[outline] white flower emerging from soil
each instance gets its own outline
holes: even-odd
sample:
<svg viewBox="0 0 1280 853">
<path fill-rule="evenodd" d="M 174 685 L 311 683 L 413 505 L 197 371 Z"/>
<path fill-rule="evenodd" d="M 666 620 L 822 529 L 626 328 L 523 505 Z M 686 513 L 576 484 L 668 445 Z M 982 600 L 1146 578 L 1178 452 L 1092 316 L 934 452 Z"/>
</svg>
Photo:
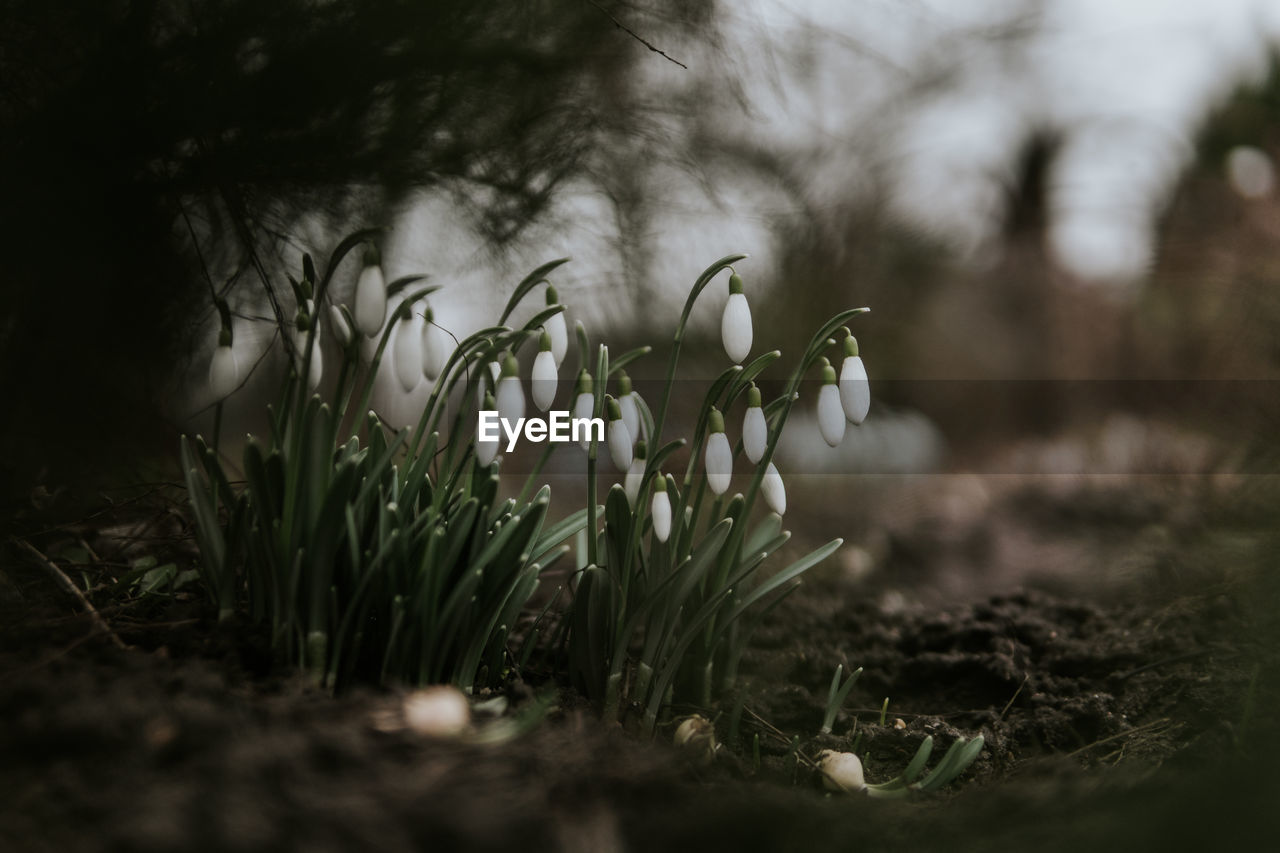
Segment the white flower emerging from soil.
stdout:
<svg viewBox="0 0 1280 853">
<path fill-rule="evenodd" d="M 748 390 L 748 407 L 744 416 L 743 431 L 743 440 L 744 450 L 749 460 L 754 464 L 759 463 L 767 450 L 768 428 L 761 404 L 761 395 L 759 390 L 753 383 Z"/>
<path fill-rule="evenodd" d="M 454 737 L 465 732 L 470 725 L 471 713 L 466 696 L 457 688 L 450 686 L 434 686 L 413 691 L 404 698 L 403 711 L 407 726 L 418 735 L 443 738 Z"/>
<path fill-rule="evenodd" d="M 355 293 L 355 307 L 354 318 L 356 326 L 360 333 L 370 338 L 375 337 L 382 328 L 386 318 L 387 300 L 386 286 L 380 263 L 380 255 L 376 248 L 370 247 L 364 254 L 364 265 L 358 278 Z"/>
<path fill-rule="evenodd" d="M 626 425 L 633 442 L 638 441 L 641 437 L 641 420 L 637 403 L 637 394 L 632 388 L 632 381 L 625 371 L 620 371 L 618 378 L 618 403 L 623 420 Z"/>
<path fill-rule="evenodd" d="M 845 433 L 846 420 L 834 369 L 823 358 L 822 378 L 823 384 L 819 394 L 817 412 L 819 430 L 825 442 L 832 447 L 839 446 Z"/>
<path fill-rule="evenodd" d="M 732 361 L 740 363 L 749 355 L 753 339 L 752 320 L 749 306 L 744 294 L 742 280 L 735 272 L 730 276 L 729 283 L 730 295 L 722 317 L 722 340 L 727 354 Z"/>
<path fill-rule="evenodd" d="M 524 418 L 526 407 L 525 398 L 519 374 L 519 365 L 514 355 L 507 354 L 502 365 L 500 377 L 497 381 L 496 401 L 499 418 L 515 424 Z"/>
<path fill-rule="evenodd" d="M 221 401 L 235 391 L 240 381 L 238 361 L 232 345 L 232 332 L 228 326 L 220 331 L 218 346 L 215 349 L 210 365 L 209 376 L 209 387 L 216 400 Z"/>
<path fill-rule="evenodd" d="M 696 763 L 705 765 L 711 762 L 717 749 L 713 724 L 703 716 L 695 714 L 683 720 L 677 728 L 673 738 L 674 744 L 688 755 Z"/>
<path fill-rule="evenodd" d="M 732 476 L 732 451 L 724 431 L 724 423 L 722 414 L 713 407 L 710 414 L 710 434 L 707 440 L 705 455 L 705 466 L 708 485 L 714 494 L 721 495 L 729 488 Z"/>
<path fill-rule="evenodd" d="M 786 492 L 781 476 L 774 464 L 770 462 L 762 479 L 761 490 L 769 508 L 780 516 L 785 514 L 786 508 Z"/>
<path fill-rule="evenodd" d="M 394 335 L 393 359 L 396 376 L 403 390 L 410 394 L 422 380 L 422 371 L 423 317 L 415 305 L 405 313 L 402 308 Z"/>
<path fill-rule="evenodd" d="M 641 440 L 636 443 L 635 452 L 624 479 L 624 491 L 628 499 L 629 504 L 634 508 L 636 504 L 643 481 L 646 464 L 647 446 L 645 440 Z"/>
<path fill-rule="evenodd" d="M 476 458 L 481 467 L 488 468 L 496 457 L 500 440 L 496 437 L 490 440 L 481 440 L 478 434 L 475 443 Z M 486 391 L 482 400 L 482 409 L 491 411 L 497 407 L 492 393 Z"/>
<path fill-rule="evenodd" d="M 344 350 L 350 346 L 354 338 L 351 322 L 349 316 L 341 306 L 331 303 L 328 307 L 329 321 L 332 334 Z"/>
<path fill-rule="evenodd" d="M 590 420 L 594 413 L 594 399 L 593 378 L 584 368 L 580 373 L 577 382 L 577 392 L 575 400 L 573 414 L 573 418 Z M 592 429 L 584 430 L 579 442 L 584 450 L 588 450 L 594 433 Z"/>
<path fill-rule="evenodd" d="M 817 768 L 822 776 L 824 787 L 831 791 L 855 793 L 867 790 L 861 760 L 853 753 L 824 750 L 818 754 Z"/>
<path fill-rule="evenodd" d="M 551 338 L 551 351 L 557 366 L 562 364 L 567 351 L 568 343 L 567 327 L 564 312 L 560 312 L 547 320 L 544 328 Z M 558 295 L 556 289 L 549 284 L 546 291 L 546 303 L 548 307 L 558 304 Z"/>
<path fill-rule="evenodd" d="M 611 397 L 606 397 L 606 410 L 608 414 L 608 425 L 607 438 L 611 459 L 616 469 L 624 472 L 629 469 L 632 461 L 632 438 L 621 415 L 620 407 L 617 401 Z"/>
<path fill-rule="evenodd" d="M 540 350 L 535 359 L 532 370 L 531 378 L 532 394 L 535 405 L 540 411 L 547 411 L 553 405 L 557 388 L 558 374 L 557 362 L 552 351 L 553 341 L 545 327 L 540 337 Z"/>
<path fill-rule="evenodd" d="M 666 478 L 658 471 L 654 477 L 653 493 L 650 510 L 654 534 L 659 542 L 666 543 L 671 532 L 672 510 L 667 490 Z"/>
<path fill-rule="evenodd" d="M 445 330 L 434 323 L 434 313 L 428 304 L 424 313 L 422 335 L 422 373 L 427 380 L 434 382 L 443 371 L 454 348 L 453 341 Z"/>
<path fill-rule="evenodd" d="M 851 334 L 844 342 L 845 357 L 842 364 L 839 380 L 839 393 L 846 419 L 857 426 L 863 423 L 869 411 L 870 405 L 869 379 L 864 365 L 860 357 L 856 340 Z"/>
</svg>

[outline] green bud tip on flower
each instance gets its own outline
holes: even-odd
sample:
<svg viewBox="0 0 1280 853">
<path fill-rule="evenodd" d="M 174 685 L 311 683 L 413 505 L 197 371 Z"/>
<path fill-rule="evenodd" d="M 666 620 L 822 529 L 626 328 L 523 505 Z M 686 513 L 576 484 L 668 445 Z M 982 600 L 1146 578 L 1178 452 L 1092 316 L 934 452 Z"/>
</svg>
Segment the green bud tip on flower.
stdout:
<svg viewBox="0 0 1280 853">
<path fill-rule="evenodd" d="M 540 334 L 539 343 L 539 352 L 550 352 L 552 349 L 552 342 L 550 334 L 544 328 Z"/>
<path fill-rule="evenodd" d="M 585 368 L 581 370 L 577 379 L 576 390 L 576 394 L 589 394 L 593 393 L 594 388 L 592 376 Z"/>
<path fill-rule="evenodd" d="M 635 447 L 634 453 L 635 459 L 644 460 L 647 455 L 647 444 L 645 440 L 641 439 L 637 443 Z"/>
<path fill-rule="evenodd" d="M 519 377 L 519 365 L 517 360 L 512 354 L 508 353 L 502 361 L 500 378 Z"/>
<path fill-rule="evenodd" d="M 298 291 L 303 299 L 313 299 L 313 288 L 312 281 L 305 277 L 298 285 Z"/>
<path fill-rule="evenodd" d="M 632 384 L 630 378 L 625 371 L 619 371 L 618 380 L 617 379 L 619 396 L 624 396 L 631 393 L 632 389 Z"/>
<path fill-rule="evenodd" d="M 496 410 L 496 402 L 493 393 L 490 391 L 485 391 L 483 408 L 486 410 Z"/>
<path fill-rule="evenodd" d="M 548 283 L 545 294 L 545 303 L 547 306 L 558 304 L 558 294 L 556 288 L 552 285 Z"/>
<path fill-rule="evenodd" d="M 434 313 L 432 309 L 429 304 L 425 306 L 424 315 L 424 319 L 425 323 L 430 324 L 434 322 Z"/>
<path fill-rule="evenodd" d="M 363 256 L 363 261 L 365 266 L 380 265 L 380 252 L 375 245 L 369 245 L 366 249 Z"/>
<path fill-rule="evenodd" d="M 621 411 L 617 400 L 610 396 L 606 395 L 605 400 L 605 404 L 608 421 L 616 421 L 622 419 Z"/>
<path fill-rule="evenodd" d="M 725 429 L 723 416 L 717 408 L 712 407 L 709 417 L 709 425 L 711 433 L 723 433 Z"/>
<path fill-rule="evenodd" d="M 844 349 L 845 357 L 856 357 L 860 355 L 858 344 L 855 337 L 850 335 L 844 339 Z"/>
<path fill-rule="evenodd" d="M 822 377 L 823 385 L 834 385 L 837 381 L 837 375 L 835 369 L 823 358 Z"/>
<path fill-rule="evenodd" d="M 754 408 L 761 407 L 762 403 L 762 399 L 761 392 L 753 382 L 748 390 L 747 401 L 748 408 Z"/>
<path fill-rule="evenodd" d="M 667 492 L 667 486 L 666 477 L 659 473 L 654 477 L 653 484 L 653 488 L 655 492 Z"/>
<path fill-rule="evenodd" d="M 729 294 L 741 294 L 744 292 L 742 278 L 735 272 L 731 274 L 729 281 Z"/>
</svg>

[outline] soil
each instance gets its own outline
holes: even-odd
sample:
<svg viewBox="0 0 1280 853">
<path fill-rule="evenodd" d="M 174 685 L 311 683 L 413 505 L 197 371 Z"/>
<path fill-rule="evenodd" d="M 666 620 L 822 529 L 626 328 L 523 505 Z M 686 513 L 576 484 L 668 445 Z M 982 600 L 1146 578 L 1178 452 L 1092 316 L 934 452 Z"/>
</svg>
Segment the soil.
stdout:
<svg viewBox="0 0 1280 853">
<path fill-rule="evenodd" d="M 1280 823 L 1273 759 L 1280 757 L 1277 554 L 1271 489 L 1174 489 L 1139 478 L 1063 489 L 1060 481 L 984 482 L 982 511 L 947 515 L 945 488 L 907 514 L 900 500 L 880 539 L 814 577 L 765 622 L 744 662 L 740 689 L 711 710 L 721 747 L 712 763 L 700 766 L 671 746 L 672 720 L 653 741 L 599 719 L 584 702 L 562 688 L 548 717 L 529 733 L 498 745 L 420 737 L 403 724 L 403 689 L 362 689 L 334 698 L 277 666 L 253 629 L 216 626 L 191 591 L 145 596 L 116 583 L 132 558 L 159 551 L 183 567 L 192 549 L 169 506 L 143 512 L 141 504 L 27 538 L 69 576 L 88 584 L 108 634 L 26 546 L 10 541 L 0 563 L 0 850 L 699 850 L 1164 850 L 1271 849 Z M 807 762 L 822 748 L 857 748 L 871 783 L 897 776 L 926 734 L 939 746 L 981 733 L 986 745 L 970 769 L 939 793 L 894 801 L 825 793 Z M 864 670 L 831 735 L 817 735 L 834 665 Z M 1049 550 L 1087 561 L 1072 582 L 1043 568 Z M 943 596 L 959 561 L 981 564 L 982 577 Z M 827 494 L 791 511 L 820 529 Z M 505 693 L 515 708 L 528 707 L 535 688 L 516 682 Z M 1130 570 L 1104 584 L 1096 579 L 1121 564 Z"/>
</svg>

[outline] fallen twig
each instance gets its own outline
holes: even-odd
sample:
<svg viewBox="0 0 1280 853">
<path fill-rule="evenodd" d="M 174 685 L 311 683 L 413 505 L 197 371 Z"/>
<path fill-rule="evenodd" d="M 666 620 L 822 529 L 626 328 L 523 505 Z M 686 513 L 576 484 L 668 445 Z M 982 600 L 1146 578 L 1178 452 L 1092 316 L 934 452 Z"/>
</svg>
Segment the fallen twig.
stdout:
<svg viewBox="0 0 1280 853">
<path fill-rule="evenodd" d="M 118 648 L 127 649 L 128 647 L 71 579 L 52 561 L 27 541 L 22 539 L 14 539 L 15 543 L 32 555 L 63 589 L 76 598 L 97 629 L 107 635 Z"/>
</svg>

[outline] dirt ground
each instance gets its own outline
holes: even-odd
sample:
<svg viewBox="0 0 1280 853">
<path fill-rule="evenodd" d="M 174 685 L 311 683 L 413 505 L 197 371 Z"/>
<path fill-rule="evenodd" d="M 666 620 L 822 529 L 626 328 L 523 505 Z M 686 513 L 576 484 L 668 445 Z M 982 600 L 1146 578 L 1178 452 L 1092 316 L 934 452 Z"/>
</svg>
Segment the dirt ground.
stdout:
<svg viewBox="0 0 1280 853">
<path fill-rule="evenodd" d="M 333 698 L 276 667 L 254 632 L 214 626 L 196 596 L 138 596 L 109 588 L 140 548 L 165 549 L 180 564 L 191 555 L 176 515 L 143 502 L 25 539 L 72 576 L 89 584 L 102 618 L 126 648 L 117 647 L 17 537 L 5 544 L 0 569 L 0 850 L 721 850 L 1180 850 L 1271 849 L 1277 830 L 1280 671 L 1274 487 L 1270 480 L 1161 482 L 1139 477 L 1089 481 L 978 478 L 932 482 L 925 498 L 903 486 L 850 535 L 856 543 L 773 613 L 743 664 L 741 691 L 711 710 L 723 747 L 710 767 L 695 766 L 670 746 L 670 723 L 653 742 L 601 721 L 563 688 L 546 720 L 529 734 L 500 746 L 423 739 L 402 724 L 402 690 L 360 690 Z M 893 801 L 827 794 L 787 742 L 798 734 L 803 757 L 857 740 L 870 782 L 896 776 L 927 734 L 940 746 L 980 733 L 987 744 L 972 767 L 940 793 Z M 831 735 L 816 735 L 834 665 L 865 669 Z M 800 496 L 788 517 L 825 530 L 829 495 Z M 514 706 L 555 685 L 520 683 L 507 690 Z M 1053 570 L 1055 562 L 1084 564 L 1074 576 Z M 749 745 L 760 734 L 758 766 Z"/>
</svg>

